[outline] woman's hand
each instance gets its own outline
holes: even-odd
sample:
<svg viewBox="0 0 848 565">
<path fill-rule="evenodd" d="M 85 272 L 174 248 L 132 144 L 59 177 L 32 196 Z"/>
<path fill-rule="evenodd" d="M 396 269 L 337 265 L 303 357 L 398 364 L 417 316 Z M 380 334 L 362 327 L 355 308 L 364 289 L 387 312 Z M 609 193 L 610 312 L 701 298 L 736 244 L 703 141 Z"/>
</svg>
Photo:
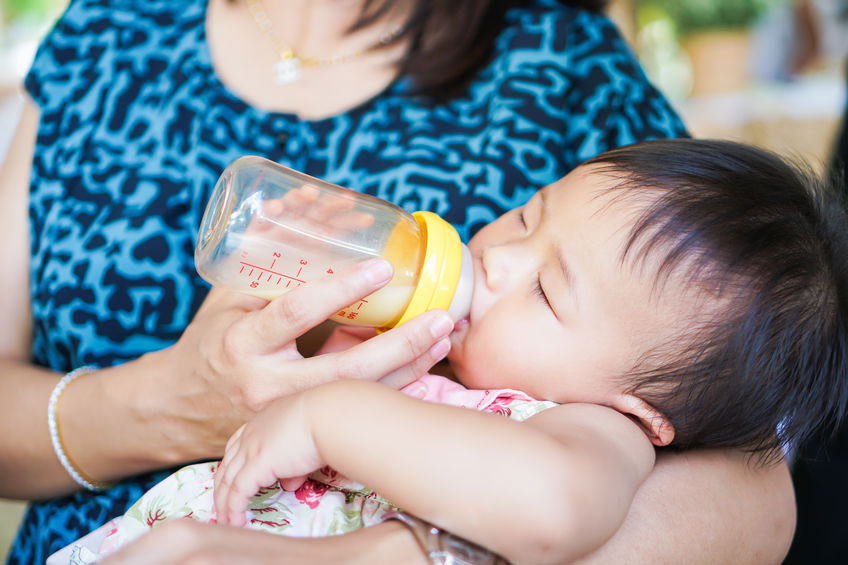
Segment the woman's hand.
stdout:
<svg viewBox="0 0 848 565">
<path fill-rule="evenodd" d="M 158 354 L 160 367 L 166 367 L 161 385 L 169 392 L 168 405 L 162 409 L 175 425 L 176 442 L 182 446 L 180 460 L 220 456 L 228 437 L 242 424 L 271 401 L 325 382 L 348 379 L 387 380 L 400 387 L 420 376 L 447 353 L 453 323 L 444 311 L 431 311 L 394 329 L 344 351 L 304 358 L 297 349 L 295 340 L 339 310 L 385 285 L 391 277 L 391 265 L 382 260 L 369 260 L 347 271 L 301 287 L 278 297 L 270 302 L 232 292 L 213 289 L 184 334 L 174 346 Z"/>
<path fill-rule="evenodd" d="M 425 565 L 429 562 L 408 529 L 395 520 L 346 534 L 319 538 L 296 538 L 248 529 L 200 523 L 190 519 L 176 519 L 163 524 L 101 561 L 102 565 L 146 565 L 152 563 L 159 565 L 175 565 L 188 563 L 257 565 L 284 561 L 288 564 L 336 563 L 377 565 L 402 563 L 412 565 Z"/>
</svg>

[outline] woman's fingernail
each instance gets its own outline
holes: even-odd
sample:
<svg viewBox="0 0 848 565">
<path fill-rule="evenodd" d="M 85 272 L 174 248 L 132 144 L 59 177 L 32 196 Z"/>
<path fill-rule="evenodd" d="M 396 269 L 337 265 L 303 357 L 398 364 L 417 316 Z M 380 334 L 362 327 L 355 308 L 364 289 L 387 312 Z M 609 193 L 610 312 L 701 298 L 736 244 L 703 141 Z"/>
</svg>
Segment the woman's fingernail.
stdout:
<svg viewBox="0 0 848 565">
<path fill-rule="evenodd" d="M 446 315 L 441 315 L 432 321 L 429 327 L 432 337 L 437 338 L 445 336 L 452 331 L 454 324 L 452 320 Z"/>
<path fill-rule="evenodd" d="M 430 348 L 429 352 L 432 358 L 437 359 L 442 359 L 449 353 L 451 346 L 449 338 L 443 338 L 435 344 Z"/>
<path fill-rule="evenodd" d="M 375 259 L 367 262 L 364 266 L 365 273 L 369 281 L 373 284 L 381 283 L 388 280 L 392 277 L 393 269 L 391 263 L 382 259 Z"/>
</svg>

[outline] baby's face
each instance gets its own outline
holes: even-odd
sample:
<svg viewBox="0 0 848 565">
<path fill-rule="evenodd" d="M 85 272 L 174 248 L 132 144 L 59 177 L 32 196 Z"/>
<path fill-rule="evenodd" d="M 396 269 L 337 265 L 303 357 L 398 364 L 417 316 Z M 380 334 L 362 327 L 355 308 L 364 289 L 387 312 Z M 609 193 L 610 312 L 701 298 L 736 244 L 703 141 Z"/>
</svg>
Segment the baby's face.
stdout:
<svg viewBox="0 0 848 565">
<path fill-rule="evenodd" d="M 640 209 L 630 198 L 613 202 L 605 190 L 615 179 L 582 166 L 559 181 L 539 191 L 525 206 L 511 211 L 480 231 L 469 243 L 475 274 L 473 301 L 469 317 L 456 325 L 449 357 L 456 375 L 470 388 L 512 388 L 522 390 L 535 397 L 560 402 L 608 403 L 611 396 L 623 392 L 619 377 L 631 369 L 641 354 L 670 338 L 691 310 L 681 285 L 670 279 L 656 293 L 654 258 L 649 255 L 645 263 L 621 262 L 622 250 Z"/>
</svg>

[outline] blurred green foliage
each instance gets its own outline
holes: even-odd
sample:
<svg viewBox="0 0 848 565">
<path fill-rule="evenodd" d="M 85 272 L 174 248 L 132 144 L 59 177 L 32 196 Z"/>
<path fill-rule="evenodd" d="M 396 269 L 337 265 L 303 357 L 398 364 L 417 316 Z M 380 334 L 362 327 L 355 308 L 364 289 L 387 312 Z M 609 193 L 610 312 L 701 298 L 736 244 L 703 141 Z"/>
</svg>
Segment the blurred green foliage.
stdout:
<svg viewBox="0 0 848 565">
<path fill-rule="evenodd" d="M 6 21 L 11 21 L 21 17 L 28 17 L 42 19 L 48 16 L 61 3 L 56 0 L 0 0 L 0 12 Z"/>
<path fill-rule="evenodd" d="M 751 27 L 767 9 L 769 5 L 769 0 L 638 0 L 640 9 L 646 9 L 651 12 L 655 10 L 661 10 L 674 22 L 678 35 L 684 36 L 703 31 L 743 29 Z"/>
</svg>

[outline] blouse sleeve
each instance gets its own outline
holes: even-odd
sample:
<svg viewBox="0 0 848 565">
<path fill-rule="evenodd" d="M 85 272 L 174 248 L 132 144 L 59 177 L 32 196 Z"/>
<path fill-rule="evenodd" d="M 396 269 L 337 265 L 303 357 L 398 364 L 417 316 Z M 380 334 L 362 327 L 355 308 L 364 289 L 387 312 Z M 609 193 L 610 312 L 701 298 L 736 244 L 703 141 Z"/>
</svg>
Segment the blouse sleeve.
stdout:
<svg viewBox="0 0 848 565">
<path fill-rule="evenodd" d="M 24 80 L 26 91 L 41 109 L 56 109 L 74 96 L 79 97 L 84 95 L 85 85 L 94 79 L 91 70 L 93 63 L 101 54 L 97 42 L 97 35 L 106 20 L 100 12 L 109 8 L 88 6 L 92 0 L 71 0 L 66 10 L 41 42 L 29 71 Z"/>
</svg>

